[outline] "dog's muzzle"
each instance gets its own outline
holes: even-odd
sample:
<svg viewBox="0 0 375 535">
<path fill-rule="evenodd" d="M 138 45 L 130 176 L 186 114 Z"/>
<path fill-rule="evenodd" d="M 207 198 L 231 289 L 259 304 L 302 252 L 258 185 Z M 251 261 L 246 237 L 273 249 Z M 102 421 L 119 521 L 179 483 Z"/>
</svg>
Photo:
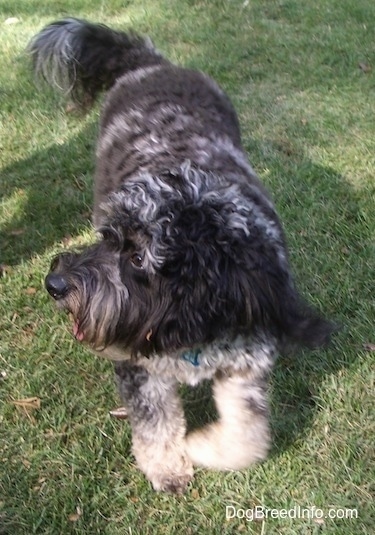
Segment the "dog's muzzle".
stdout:
<svg viewBox="0 0 375 535">
<path fill-rule="evenodd" d="M 56 300 L 62 299 L 68 292 L 68 284 L 63 276 L 55 273 L 51 273 L 46 276 L 45 282 L 45 286 L 49 294 Z"/>
</svg>

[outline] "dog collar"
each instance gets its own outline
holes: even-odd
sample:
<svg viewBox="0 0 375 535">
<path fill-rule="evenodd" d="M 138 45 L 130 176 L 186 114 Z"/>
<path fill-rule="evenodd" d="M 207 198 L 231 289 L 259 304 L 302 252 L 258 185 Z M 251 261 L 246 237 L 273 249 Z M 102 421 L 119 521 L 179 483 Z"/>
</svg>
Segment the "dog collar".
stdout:
<svg viewBox="0 0 375 535">
<path fill-rule="evenodd" d="M 191 363 L 194 366 L 199 366 L 199 357 L 201 353 L 201 349 L 192 349 L 182 353 L 181 358 L 186 361 Z"/>
</svg>

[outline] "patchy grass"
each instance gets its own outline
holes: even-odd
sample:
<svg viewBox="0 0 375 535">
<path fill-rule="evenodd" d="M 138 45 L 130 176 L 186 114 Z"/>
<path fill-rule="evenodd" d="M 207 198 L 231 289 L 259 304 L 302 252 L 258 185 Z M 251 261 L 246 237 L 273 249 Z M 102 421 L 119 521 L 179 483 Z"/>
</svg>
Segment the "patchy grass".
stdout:
<svg viewBox="0 0 375 535">
<path fill-rule="evenodd" d="M 34 0 L 3 0 L 0 7 L 0 161 L 1 167 L 0 190 L 0 390 L 0 533 L 16 535 L 45 534 L 165 534 L 186 533 L 369 534 L 373 532 L 374 458 L 373 454 L 374 328 L 374 171 L 375 155 L 374 88 L 374 33 L 375 5 L 373 0 L 319 0 L 310 3 L 293 0 L 140 0 L 80 0 L 44 3 Z M 63 317 L 56 313 L 42 285 L 52 255 L 65 248 L 91 240 L 90 220 L 93 160 L 99 106 L 85 118 L 66 114 L 59 97 L 35 88 L 24 51 L 29 38 L 47 22 L 68 14 L 100 21 L 121 29 L 132 27 L 151 35 L 159 48 L 177 62 L 207 71 L 225 88 L 239 110 L 245 146 L 256 169 L 273 194 L 288 236 L 292 260 L 301 288 L 313 303 L 344 326 L 329 350 L 280 359 L 275 370 L 271 393 L 274 446 L 268 462 L 242 473 L 217 474 L 199 470 L 185 497 L 156 494 L 135 466 L 130 451 L 130 435 L 127 423 L 111 420 L 107 412 L 119 403 L 112 379 L 111 364 L 94 357 L 72 340 Z M 246 510 L 260 504 L 273 509 L 321 508 L 327 516 L 329 509 L 358 509 L 357 519 L 265 519 L 255 522 L 242 518 L 224 519 L 227 505 Z M 186 407 L 192 421 L 205 418 L 207 395 L 202 389 L 186 396 Z M 17 17 L 17 23 L 9 24 L 9 17 Z"/>
</svg>

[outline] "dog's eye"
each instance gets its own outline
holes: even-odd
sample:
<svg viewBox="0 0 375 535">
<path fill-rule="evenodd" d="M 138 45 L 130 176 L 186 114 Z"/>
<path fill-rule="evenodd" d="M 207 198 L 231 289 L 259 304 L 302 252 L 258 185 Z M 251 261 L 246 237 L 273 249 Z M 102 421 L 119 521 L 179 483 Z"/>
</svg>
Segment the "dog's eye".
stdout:
<svg viewBox="0 0 375 535">
<path fill-rule="evenodd" d="M 132 264 L 138 269 L 143 268 L 143 260 L 142 256 L 138 253 L 133 253 L 130 259 Z"/>
</svg>

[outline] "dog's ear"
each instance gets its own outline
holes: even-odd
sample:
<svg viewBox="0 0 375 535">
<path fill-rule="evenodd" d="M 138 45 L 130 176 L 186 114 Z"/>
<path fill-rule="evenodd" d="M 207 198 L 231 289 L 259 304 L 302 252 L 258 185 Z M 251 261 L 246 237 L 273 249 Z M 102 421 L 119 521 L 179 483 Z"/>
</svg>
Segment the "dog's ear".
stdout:
<svg viewBox="0 0 375 535">
<path fill-rule="evenodd" d="M 280 349 L 289 348 L 294 345 L 315 348 L 328 344 L 331 335 L 337 328 L 334 324 L 324 319 L 304 301 L 298 292 L 289 270 L 276 258 L 268 257 L 264 263 L 264 260 L 254 269 L 244 275 L 246 279 L 243 286 L 248 292 L 250 307 L 250 314 L 252 325 L 255 329 L 274 335 Z"/>
<path fill-rule="evenodd" d="M 258 225 L 252 214 L 242 215 L 222 203 L 215 205 L 211 204 L 185 207 L 164 235 L 163 248 L 166 259 L 161 269 L 166 306 L 153 333 L 155 348 L 167 350 L 203 344 L 222 337 L 241 334 L 248 335 L 255 332 L 265 332 L 272 335 L 279 341 L 296 343 L 313 347 L 321 345 L 326 342 L 332 329 L 331 325 L 309 309 L 300 298 L 295 288 L 288 265 L 283 235 L 276 216 L 272 223 L 272 233 Z M 228 215 L 230 209 L 234 215 L 232 221 Z"/>
</svg>

